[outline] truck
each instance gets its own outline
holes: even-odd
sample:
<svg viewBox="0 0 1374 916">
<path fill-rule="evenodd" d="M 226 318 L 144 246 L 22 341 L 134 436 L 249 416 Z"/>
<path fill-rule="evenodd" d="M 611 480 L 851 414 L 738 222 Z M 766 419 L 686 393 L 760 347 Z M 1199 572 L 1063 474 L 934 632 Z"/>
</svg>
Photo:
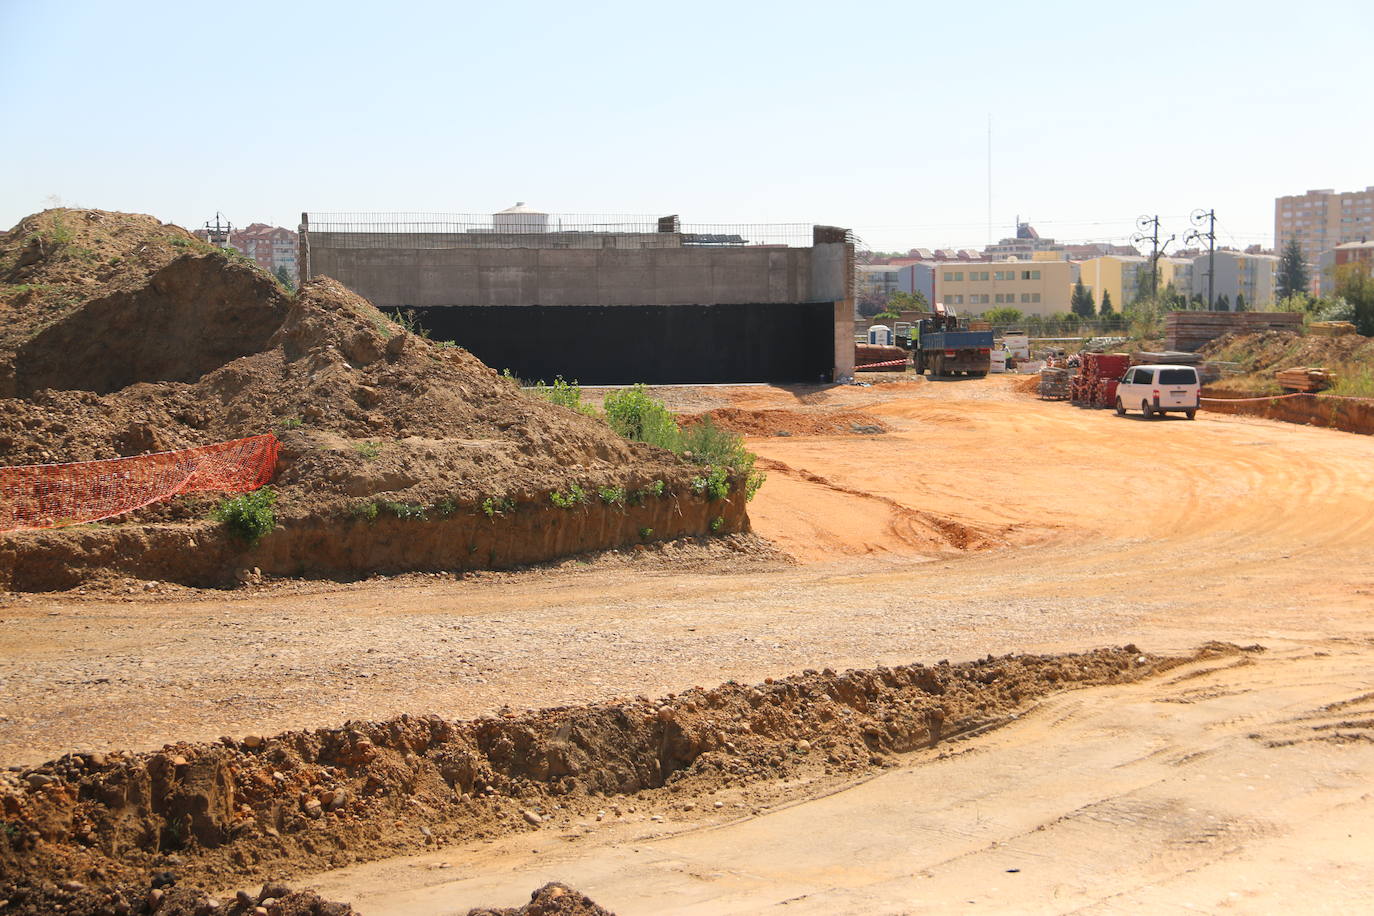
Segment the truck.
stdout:
<svg viewBox="0 0 1374 916">
<path fill-rule="evenodd" d="M 913 325 L 910 336 L 902 339 L 913 354 L 913 364 L 918 375 L 929 369 L 932 377 L 949 377 L 960 373 L 974 377 L 985 377 L 990 369 L 993 334 L 992 330 L 970 330 L 968 319 L 962 319 L 948 313 L 942 303 L 936 302 L 933 316 L 918 321 Z"/>
</svg>

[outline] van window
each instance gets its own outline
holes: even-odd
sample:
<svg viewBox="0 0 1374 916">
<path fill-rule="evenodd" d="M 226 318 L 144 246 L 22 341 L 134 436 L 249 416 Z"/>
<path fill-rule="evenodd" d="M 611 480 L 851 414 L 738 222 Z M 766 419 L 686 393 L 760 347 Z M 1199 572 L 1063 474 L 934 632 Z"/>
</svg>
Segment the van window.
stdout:
<svg viewBox="0 0 1374 916">
<path fill-rule="evenodd" d="M 1132 379 L 1132 383 L 1137 384 L 1152 384 L 1153 370 L 1137 368 Z"/>
<path fill-rule="evenodd" d="M 1194 369 L 1190 368 L 1160 369 L 1160 385 L 1189 385 L 1197 383 L 1197 377 Z"/>
</svg>

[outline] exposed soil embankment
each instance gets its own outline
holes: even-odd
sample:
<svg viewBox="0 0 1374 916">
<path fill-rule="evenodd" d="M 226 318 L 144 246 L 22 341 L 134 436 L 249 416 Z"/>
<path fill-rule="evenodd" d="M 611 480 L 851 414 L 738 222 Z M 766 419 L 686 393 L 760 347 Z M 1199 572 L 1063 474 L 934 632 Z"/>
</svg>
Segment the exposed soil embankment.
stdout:
<svg viewBox="0 0 1374 916">
<path fill-rule="evenodd" d="M 503 832 L 565 826 L 571 818 L 590 814 L 607 796 L 634 795 L 650 806 L 673 797 L 821 769 L 838 773 L 882 764 L 885 754 L 907 752 L 1000 721 L 1049 692 L 1071 687 L 1128 682 L 1177 664 L 1127 646 L 1078 655 L 989 657 L 977 662 L 807 673 L 750 687 L 734 683 L 664 697 L 457 721 L 425 715 L 279 735 L 225 738 L 215 745 L 179 744 L 154 754 L 74 754 L 35 769 L 0 774 L 0 866 L 12 900 L 37 884 L 71 881 L 105 889 L 107 906 L 120 894 L 138 912 L 136 896 L 157 880 L 214 891 L 256 878 L 310 871 Z M 1209 653 L 1235 650 L 1213 645 Z"/>
<path fill-rule="evenodd" d="M 1212 412 L 1264 418 L 1305 425 L 1317 426 L 1364 434 L 1374 434 L 1374 400 L 1326 395 L 1299 394 L 1265 398 L 1248 397 L 1231 392 L 1208 389 L 1204 391 L 1203 410 Z"/>
<path fill-rule="evenodd" d="M 567 509 L 553 506 L 546 496 L 538 501 L 514 504 L 488 517 L 479 505 L 455 505 L 449 514 L 415 519 L 394 517 L 382 510 L 372 519 L 347 514 L 307 516 L 285 520 L 269 535 L 250 547 L 216 521 L 85 526 L 66 529 L 18 532 L 0 539 L 0 591 L 50 591 L 72 588 L 90 580 L 95 570 L 102 576 L 124 576 L 214 589 L 261 577 L 353 578 L 378 573 L 507 569 L 534 564 L 559 557 L 702 534 L 728 535 L 749 530 L 744 497 L 738 490 L 726 499 L 712 500 L 688 490 L 647 496 L 633 504 L 608 505 L 599 500 Z"/>
</svg>

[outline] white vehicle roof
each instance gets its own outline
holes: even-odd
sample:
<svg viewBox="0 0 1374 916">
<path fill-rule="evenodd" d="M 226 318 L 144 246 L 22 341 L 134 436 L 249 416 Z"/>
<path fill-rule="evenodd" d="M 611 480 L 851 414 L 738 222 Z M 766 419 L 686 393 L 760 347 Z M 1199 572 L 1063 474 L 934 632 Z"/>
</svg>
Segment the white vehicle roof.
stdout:
<svg viewBox="0 0 1374 916">
<path fill-rule="evenodd" d="M 1183 368 L 1196 370 L 1197 366 L 1178 364 L 1143 364 L 1129 367 L 1132 369 L 1174 369 Z"/>
</svg>

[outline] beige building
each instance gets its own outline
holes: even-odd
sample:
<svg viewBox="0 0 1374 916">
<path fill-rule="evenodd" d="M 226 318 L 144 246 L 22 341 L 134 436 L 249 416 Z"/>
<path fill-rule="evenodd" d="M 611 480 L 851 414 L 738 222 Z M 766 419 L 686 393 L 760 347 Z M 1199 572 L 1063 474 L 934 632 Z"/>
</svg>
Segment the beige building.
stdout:
<svg viewBox="0 0 1374 916">
<path fill-rule="evenodd" d="M 1150 269 L 1150 259 L 1142 256 L 1102 256 L 1079 262 L 1079 277 L 1087 289 L 1092 293 L 1095 305 L 1100 307 L 1104 291 L 1109 294 L 1114 311 L 1118 313 L 1135 298 L 1142 274 L 1148 276 Z M 1165 282 L 1162 269 L 1159 285 L 1163 288 Z"/>
<path fill-rule="evenodd" d="M 1339 192 L 1329 189 L 1310 190 L 1306 194 L 1277 197 L 1275 205 L 1275 249 L 1281 255 L 1291 239 L 1297 239 L 1311 275 L 1312 293 L 1321 294 L 1323 284 L 1329 287 L 1332 279 L 1321 275 L 1319 268 L 1324 254 L 1340 244 L 1374 239 L 1374 185 L 1361 191 Z"/>
<path fill-rule="evenodd" d="M 944 264 L 936 266 L 934 282 L 935 298 L 960 315 L 977 315 L 994 308 L 1013 307 L 1026 314 L 1045 315 L 1068 312 L 1071 288 L 1078 277 L 1078 264 L 1066 261 L 1033 261 L 1009 260 L 967 264 Z"/>
</svg>

